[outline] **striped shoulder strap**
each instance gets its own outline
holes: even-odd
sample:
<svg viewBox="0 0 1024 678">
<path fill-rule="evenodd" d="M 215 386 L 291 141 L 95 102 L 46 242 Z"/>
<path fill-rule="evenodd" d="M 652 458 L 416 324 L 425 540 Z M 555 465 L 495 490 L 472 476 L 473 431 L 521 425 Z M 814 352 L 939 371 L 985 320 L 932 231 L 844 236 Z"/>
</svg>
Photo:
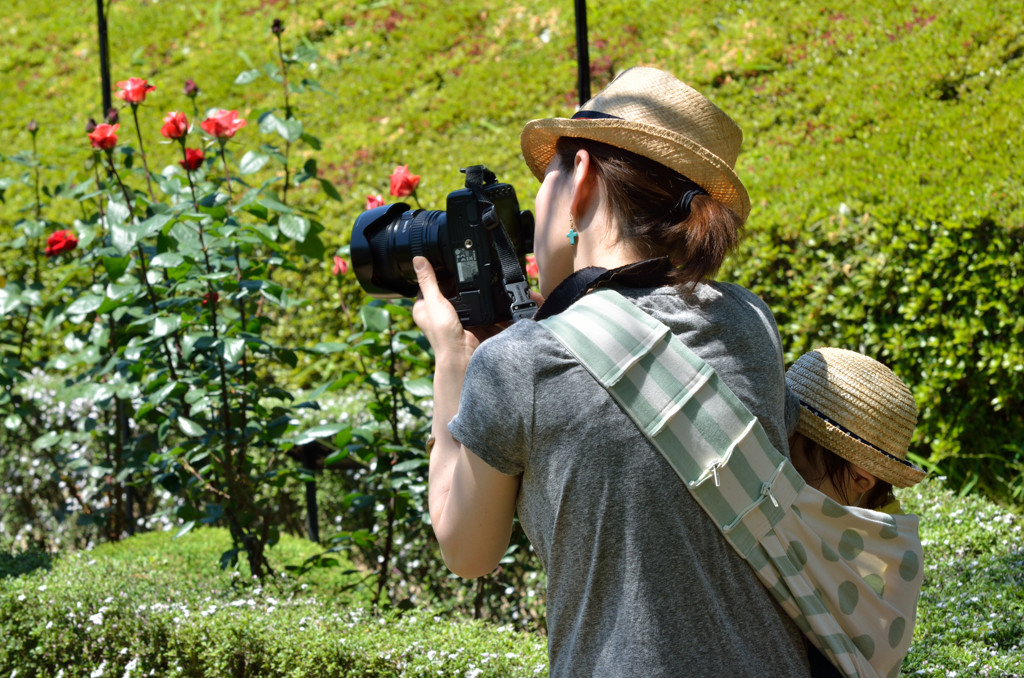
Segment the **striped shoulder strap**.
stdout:
<svg viewBox="0 0 1024 678">
<path fill-rule="evenodd" d="M 601 384 L 662 454 L 728 540 L 746 558 L 759 540 L 784 514 L 806 482 L 772 445 L 759 421 L 708 365 L 673 335 L 668 328 L 613 290 L 605 288 L 588 293 L 564 312 L 540 321 Z"/>
</svg>

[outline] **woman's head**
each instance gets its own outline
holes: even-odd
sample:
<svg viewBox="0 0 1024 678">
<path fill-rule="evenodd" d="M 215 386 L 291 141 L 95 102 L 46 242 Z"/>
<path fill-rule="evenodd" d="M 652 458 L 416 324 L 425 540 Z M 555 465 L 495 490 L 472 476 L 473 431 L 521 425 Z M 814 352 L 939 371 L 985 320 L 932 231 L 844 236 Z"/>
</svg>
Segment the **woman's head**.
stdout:
<svg viewBox="0 0 1024 678">
<path fill-rule="evenodd" d="M 557 141 L 555 157 L 562 167 L 571 167 L 579 150 L 587 151 L 597 181 L 601 182 L 607 205 L 619 227 L 618 235 L 624 245 L 640 259 L 666 255 L 676 265 L 673 274 L 676 284 L 695 283 L 712 277 L 739 240 L 743 222 L 733 210 L 713 198 L 699 185 L 675 171 L 643 156 L 603 143 L 581 138 L 563 137 Z"/>
<path fill-rule="evenodd" d="M 907 460 L 908 449 L 917 420 L 917 408 L 909 388 L 888 367 L 858 352 L 835 348 L 822 348 L 802 355 L 786 373 L 787 386 L 800 400 L 800 414 L 795 433 L 895 488 L 914 485 L 925 477 L 925 472 Z"/>
<path fill-rule="evenodd" d="M 553 157 L 566 172 L 575 167 L 575 157 L 583 150 L 591 160 L 590 166 L 606 195 L 606 206 L 618 225 L 621 242 L 640 257 L 667 255 L 680 266 L 677 282 L 695 282 L 713 274 L 736 241 L 749 209 L 749 196 L 733 169 L 743 137 L 739 127 L 704 96 L 662 70 L 640 67 L 625 70 L 606 88 L 586 103 L 572 119 L 557 118 L 531 121 L 523 130 L 521 141 L 525 159 L 535 175 L 543 181 Z M 568 214 L 562 218 L 568 226 Z"/>
</svg>

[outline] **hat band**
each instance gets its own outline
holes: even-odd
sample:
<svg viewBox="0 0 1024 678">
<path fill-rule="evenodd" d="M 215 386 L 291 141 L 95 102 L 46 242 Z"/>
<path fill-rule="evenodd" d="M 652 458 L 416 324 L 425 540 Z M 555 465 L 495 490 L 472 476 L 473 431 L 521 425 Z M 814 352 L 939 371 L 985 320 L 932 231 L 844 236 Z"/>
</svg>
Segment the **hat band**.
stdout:
<svg viewBox="0 0 1024 678">
<path fill-rule="evenodd" d="M 573 115 L 571 119 L 622 119 L 621 117 L 614 115 L 593 110 L 579 110 Z"/>
<path fill-rule="evenodd" d="M 912 469 L 916 468 L 912 463 L 907 460 L 898 457 L 882 449 L 857 435 L 812 406 L 805 401 L 801 399 L 800 404 L 816 416 L 835 427 L 848 436 L 878 452 L 888 458 Z"/>
</svg>

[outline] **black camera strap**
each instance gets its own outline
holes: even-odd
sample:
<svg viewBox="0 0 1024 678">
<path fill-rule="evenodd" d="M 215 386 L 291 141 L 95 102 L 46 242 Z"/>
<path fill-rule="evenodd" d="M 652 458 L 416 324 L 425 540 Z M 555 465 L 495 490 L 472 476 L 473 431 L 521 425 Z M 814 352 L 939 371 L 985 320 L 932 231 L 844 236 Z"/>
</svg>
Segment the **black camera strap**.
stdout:
<svg viewBox="0 0 1024 678">
<path fill-rule="evenodd" d="M 501 220 L 492 203 L 482 216 L 484 226 L 487 230 L 495 247 L 503 283 L 510 300 L 510 307 L 513 322 L 532 318 L 537 309 L 537 304 L 529 297 L 529 284 L 522 270 L 513 245 Z M 482 194 L 477 190 L 478 199 Z M 490 204 L 486 199 L 482 201 Z"/>
</svg>

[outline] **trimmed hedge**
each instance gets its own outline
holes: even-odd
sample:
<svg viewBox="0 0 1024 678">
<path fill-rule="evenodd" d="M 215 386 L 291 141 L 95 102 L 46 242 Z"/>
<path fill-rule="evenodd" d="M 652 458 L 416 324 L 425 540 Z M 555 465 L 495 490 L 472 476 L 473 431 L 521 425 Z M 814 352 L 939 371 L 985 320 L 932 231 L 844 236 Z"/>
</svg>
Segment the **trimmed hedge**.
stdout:
<svg viewBox="0 0 1024 678">
<path fill-rule="evenodd" d="M 285 575 L 259 586 L 243 574 L 221 571 L 213 564 L 230 539 L 221 529 L 196 529 L 176 541 L 169 533 L 150 533 L 57 560 L 50 571 L 43 567 L 19 576 L 0 579 L 0 675 L 81 677 L 118 676 L 243 677 L 416 676 L 439 675 L 528 676 L 547 672 L 544 639 L 465 620 L 450 620 L 427 611 L 415 610 L 374 615 L 366 611 L 367 592 L 350 586 L 359 580 L 359 574 L 345 574 L 343 568 L 315 569 L 297 580 Z M 317 551 L 313 545 L 286 536 L 271 552 L 271 562 L 281 572 L 287 562 L 300 562 Z"/>
<path fill-rule="evenodd" d="M 0 557 L 0 675 L 35 676 L 194 676 L 198 677 L 313 676 L 543 676 L 548 673 L 544 637 L 417 608 L 373 616 L 359 602 L 361 593 L 344 589 L 352 580 L 339 569 L 314 571 L 298 580 L 282 578 L 258 588 L 243 577 L 209 567 L 229 539 L 222 530 L 202 529 L 175 540 L 167 533 L 152 533 L 56 560 L 48 571 L 48 559 L 29 553 L 23 567 L 4 566 L 19 557 Z M 904 665 L 904 675 L 1024 675 L 1024 543 L 1022 519 L 979 497 L 957 497 L 937 479 L 929 479 L 912 489 L 899 491 L 906 510 L 921 515 L 926 570 L 914 641 Z M 286 537 L 270 553 L 275 566 L 310 555 L 313 546 Z"/>
</svg>

